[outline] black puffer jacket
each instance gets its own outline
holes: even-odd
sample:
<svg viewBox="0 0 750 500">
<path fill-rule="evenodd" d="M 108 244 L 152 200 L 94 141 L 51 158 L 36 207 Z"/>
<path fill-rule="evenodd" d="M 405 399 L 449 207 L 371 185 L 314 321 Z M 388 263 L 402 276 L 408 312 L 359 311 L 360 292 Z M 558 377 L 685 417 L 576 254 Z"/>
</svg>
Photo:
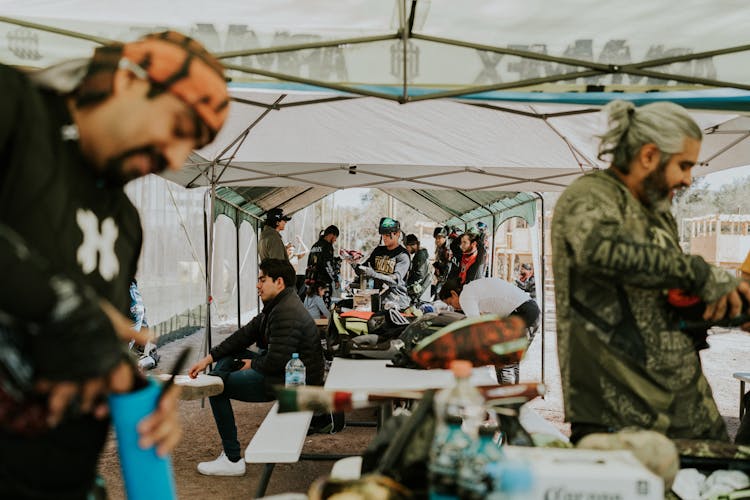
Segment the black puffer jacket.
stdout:
<svg viewBox="0 0 750 500">
<path fill-rule="evenodd" d="M 285 365 L 297 351 L 306 368 L 306 385 L 323 385 L 324 367 L 324 359 L 318 331 L 312 318 L 292 288 L 286 288 L 275 298 L 265 305 L 261 313 L 210 351 L 214 361 L 238 353 L 255 344 L 266 353 L 252 361 L 252 368 L 263 374 L 270 394 L 274 385 L 284 384 Z"/>
</svg>

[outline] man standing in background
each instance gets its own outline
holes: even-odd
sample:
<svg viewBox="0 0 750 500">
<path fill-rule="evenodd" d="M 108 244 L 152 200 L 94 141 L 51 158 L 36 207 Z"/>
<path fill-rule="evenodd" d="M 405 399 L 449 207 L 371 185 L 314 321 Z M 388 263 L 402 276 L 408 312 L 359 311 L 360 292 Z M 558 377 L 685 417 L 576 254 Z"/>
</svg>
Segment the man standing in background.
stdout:
<svg viewBox="0 0 750 500">
<path fill-rule="evenodd" d="M 430 284 L 432 280 L 432 275 L 430 268 L 428 251 L 420 246 L 419 240 L 415 234 L 408 234 L 405 239 L 405 246 L 407 251 L 411 257 L 411 263 L 407 278 L 407 290 L 411 298 L 412 304 L 417 305 L 421 302 L 430 302 L 432 297 Z"/>
<path fill-rule="evenodd" d="M 326 306 L 330 309 L 331 301 L 331 296 L 334 290 L 340 287 L 338 272 L 336 271 L 335 256 L 333 244 L 335 244 L 339 235 L 339 231 L 338 227 L 334 225 L 329 225 L 322 233 L 318 240 L 310 249 L 308 259 L 308 263 L 305 278 L 305 284 L 309 287 L 313 287 L 317 290 L 320 284 L 327 284 L 327 289 L 323 297 Z"/>
<path fill-rule="evenodd" d="M 288 255 L 280 233 L 285 228 L 286 224 L 292 217 L 283 214 L 283 209 L 279 208 L 273 208 L 266 213 L 266 219 L 259 238 L 258 249 L 258 256 L 260 261 L 271 259 L 288 260 Z"/>
<path fill-rule="evenodd" d="M 452 254 L 447 242 L 447 230 L 443 227 L 438 227 L 433 230 L 433 235 L 435 242 L 435 259 L 432 265 L 434 269 L 435 283 L 433 291 L 433 296 L 438 297 L 440 289 L 450 273 L 452 260 Z"/>
</svg>

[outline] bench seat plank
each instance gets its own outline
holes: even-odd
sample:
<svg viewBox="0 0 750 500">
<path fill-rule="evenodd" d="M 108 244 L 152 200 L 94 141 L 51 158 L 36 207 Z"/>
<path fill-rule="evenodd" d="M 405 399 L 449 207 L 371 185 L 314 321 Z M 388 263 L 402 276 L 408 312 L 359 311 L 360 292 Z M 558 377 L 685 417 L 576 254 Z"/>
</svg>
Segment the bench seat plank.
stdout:
<svg viewBox="0 0 750 500">
<path fill-rule="evenodd" d="M 268 413 L 245 450 L 245 463 L 294 463 L 298 461 L 305 441 L 313 413 L 309 411 L 278 414 L 278 402 L 276 402 Z"/>
</svg>

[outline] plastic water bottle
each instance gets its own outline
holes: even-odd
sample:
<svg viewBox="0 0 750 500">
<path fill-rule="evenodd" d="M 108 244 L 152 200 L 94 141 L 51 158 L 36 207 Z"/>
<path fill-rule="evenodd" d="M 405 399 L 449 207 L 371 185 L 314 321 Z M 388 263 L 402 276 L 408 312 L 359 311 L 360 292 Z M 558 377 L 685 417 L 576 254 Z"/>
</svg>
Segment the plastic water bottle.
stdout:
<svg viewBox="0 0 750 500">
<path fill-rule="evenodd" d="M 502 461 L 504 457 L 502 450 L 494 440 L 498 429 L 497 425 L 483 425 L 479 427 L 478 437 L 465 454 L 458 473 L 458 493 L 461 499 L 474 500 L 485 500 L 493 489 L 493 482 L 486 470 L 488 464 Z"/>
<path fill-rule="evenodd" d="M 469 361 L 461 360 L 456 360 L 450 363 L 450 368 L 455 378 L 455 384 L 451 387 L 437 393 L 435 397 L 435 407 L 438 429 L 442 426 L 448 416 L 454 416 L 463 420 L 463 428 L 472 438 L 476 437 L 476 431 L 485 413 L 483 406 L 484 399 L 480 392 L 471 384 L 472 365 Z"/>
<path fill-rule="evenodd" d="M 457 484 L 458 474 L 458 468 L 464 453 L 472 441 L 462 429 L 462 421 L 460 417 L 454 416 L 448 416 L 442 429 L 437 431 L 430 451 L 429 476 L 430 485 L 429 494 L 430 500 L 451 500 L 458 499 L 458 488 Z"/>
<path fill-rule="evenodd" d="M 458 498 L 458 471 L 465 452 L 476 435 L 480 419 L 484 415 L 483 398 L 477 389 L 470 384 L 472 366 L 470 362 L 457 360 L 452 362 L 450 366 L 456 381 L 454 386 L 439 392 L 435 397 L 436 425 L 435 437 L 431 448 L 429 469 L 430 483 L 430 500 L 440 500 Z"/>
<path fill-rule="evenodd" d="M 285 387 L 298 386 L 304 386 L 306 383 L 306 369 L 304 364 L 297 353 L 293 353 L 290 361 L 286 364 L 285 373 Z"/>
</svg>

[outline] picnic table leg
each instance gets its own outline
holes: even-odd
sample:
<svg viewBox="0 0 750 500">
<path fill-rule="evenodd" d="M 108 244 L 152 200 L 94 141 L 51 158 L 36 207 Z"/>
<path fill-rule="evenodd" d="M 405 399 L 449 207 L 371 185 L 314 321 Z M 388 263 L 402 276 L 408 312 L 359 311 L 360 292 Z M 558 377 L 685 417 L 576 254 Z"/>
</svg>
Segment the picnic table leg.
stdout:
<svg viewBox="0 0 750 500">
<path fill-rule="evenodd" d="M 266 463 L 256 492 L 255 498 L 259 498 L 265 496 L 266 489 L 270 480 L 271 475 L 275 466 L 275 463 Z"/>
<path fill-rule="evenodd" d="M 743 402 L 745 391 L 745 381 L 741 379 L 740 384 L 740 390 L 739 411 L 739 416 L 740 420 L 742 419 L 744 412 L 744 407 Z"/>
</svg>

